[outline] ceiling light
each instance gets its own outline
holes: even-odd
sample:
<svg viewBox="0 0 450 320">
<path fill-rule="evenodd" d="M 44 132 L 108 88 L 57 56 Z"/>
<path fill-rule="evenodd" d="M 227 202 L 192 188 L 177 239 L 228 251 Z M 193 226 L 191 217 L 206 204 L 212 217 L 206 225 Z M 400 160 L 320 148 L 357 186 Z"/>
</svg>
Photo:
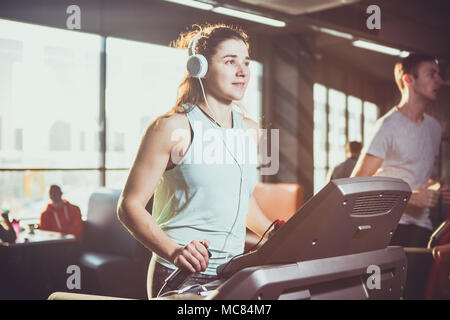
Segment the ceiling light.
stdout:
<svg viewBox="0 0 450 320">
<path fill-rule="evenodd" d="M 165 1 L 174 3 L 187 6 L 193 7 L 198 9 L 207 10 L 211 10 L 213 7 L 213 5 L 197 1 L 191 0 L 165 0 Z"/>
<path fill-rule="evenodd" d="M 247 20 L 277 27 L 285 27 L 286 23 L 283 21 L 273 19 L 254 14 L 228 8 L 222 7 L 217 7 L 213 9 L 212 10 L 212 11 L 217 13 L 235 17 Z"/>
<path fill-rule="evenodd" d="M 353 40 L 353 35 L 352 35 L 348 33 L 341 32 L 333 29 L 323 28 L 324 27 L 311 26 L 311 27 L 313 30 L 328 34 L 333 36 L 342 38 L 350 40 Z"/>
<path fill-rule="evenodd" d="M 362 40 L 357 40 L 352 42 L 355 47 L 363 48 L 369 50 L 378 52 L 394 56 L 407 57 L 410 53 L 406 51 L 401 51 L 401 50 L 386 46 L 377 44 L 375 43 Z"/>
<path fill-rule="evenodd" d="M 208 3 L 199 1 L 189 0 L 165 0 L 165 1 L 178 4 L 192 7 L 204 10 L 212 11 L 216 13 L 235 17 L 239 18 L 276 27 L 283 27 L 287 24 L 283 21 L 278 20 L 246 12 L 238 10 L 222 7 L 220 6 L 216 7 L 214 6 L 218 4 L 214 1 L 207 1 L 211 3 Z"/>
</svg>

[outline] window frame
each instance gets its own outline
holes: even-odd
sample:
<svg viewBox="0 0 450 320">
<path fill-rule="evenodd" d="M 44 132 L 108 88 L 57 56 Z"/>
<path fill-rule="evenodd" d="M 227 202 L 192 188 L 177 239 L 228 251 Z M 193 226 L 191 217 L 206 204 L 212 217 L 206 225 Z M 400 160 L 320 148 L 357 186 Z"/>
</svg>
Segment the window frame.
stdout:
<svg viewBox="0 0 450 320">
<path fill-rule="evenodd" d="M 361 100 L 361 110 L 359 126 L 360 130 L 361 142 L 364 146 L 365 141 L 370 137 L 366 131 L 367 125 L 367 120 L 365 116 L 367 104 L 376 108 L 375 112 L 376 114 L 375 121 L 380 117 L 380 107 L 373 102 L 365 100 L 361 98 L 327 86 L 321 83 L 317 82 L 313 86 L 313 90 L 315 90 L 316 85 L 321 86 L 325 89 L 324 101 L 316 99 L 316 93 L 313 93 L 313 113 L 317 111 L 316 105 L 325 105 L 325 116 L 326 122 L 323 126 L 326 131 L 324 135 L 325 137 L 325 157 L 324 161 L 319 161 L 315 159 L 314 155 L 319 154 L 317 150 L 313 150 L 314 182 L 313 181 L 314 191 L 314 195 L 324 187 L 328 180 L 328 175 L 331 169 L 330 162 L 330 120 L 330 102 L 329 100 L 330 90 L 336 91 L 345 95 L 344 103 L 345 113 L 345 127 L 346 143 L 349 142 L 350 128 L 350 118 L 349 105 L 350 107 L 349 99 L 350 97 Z M 324 184 L 318 184 L 316 180 L 316 175 L 319 170 L 325 170 L 325 177 Z M 325 162 L 325 166 L 323 167 L 316 164 L 319 163 Z M 373 128 L 375 122 L 370 124 Z M 312 140 L 316 139 L 315 133 Z M 315 143 L 313 143 L 313 148 L 315 148 Z"/>
<path fill-rule="evenodd" d="M 99 177 L 97 187 L 106 187 L 109 185 L 108 180 L 108 175 L 123 174 L 129 171 L 130 167 L 118 166 L 109 166 L 107 163 L 107 157 L 108 121 L 106 112 L 107 96 L 106 88 L 107 74 L 107 43 L 109 38 L 116 38 L 98 34 L 94 35 L 99 37 L 100 45 L 100 50 L 98 55 L 99 63 L 99 79 L 100 83 L 99 87 L 98 104 L 98 121 L 99 135 L 97 139 L 98 145 L 97 153 L 99 157 L 98 166 L 89 166 L 83 167 L 69 166 L 65 167 L 59 166 L 55 167 L 51 166 L 31 167 L 27 166 L 21 167 L 10 166 L 0 167 L 0 172 L 22 172 L 25 174 L 39 174 L 43 172 L 97 172 Z M 86 148 L 86 132 L 79 133 L 84 136 L 84 140 L 80 140 L 79 145 L 72 145 L 72 150 L 77 150 Z M 257 107 L 258 117 L 255 121 L 261 122 L 262 102 L 262 92 L 259 101 L 259 106 Z M 257 78 L 255 86 L 261 90 L 261 79 Z M 35 220 L 40 217 L 26 217 L 20 219 L 27 220 Z M 3 128 L 3 117 L 0 115 L 0 128 Z M 23 128 L 21 128 L 22 132 L 22 150 L 23 148 Z M 16 136 L 15 136 L 14 145 L 17 145 Z M 0 139 L 0 151 L 3 146 Z M 0 130 L 0 138 L 2 138 L 2 133 Z M 261 76 L 263 67 L 261 64 Z M 110 146 L 114 148 L 114 143 Z M 83 213 L 84 218 L 87 213 Z M 112 131 L 108 134 L 114 134 Z"/>
</svg>

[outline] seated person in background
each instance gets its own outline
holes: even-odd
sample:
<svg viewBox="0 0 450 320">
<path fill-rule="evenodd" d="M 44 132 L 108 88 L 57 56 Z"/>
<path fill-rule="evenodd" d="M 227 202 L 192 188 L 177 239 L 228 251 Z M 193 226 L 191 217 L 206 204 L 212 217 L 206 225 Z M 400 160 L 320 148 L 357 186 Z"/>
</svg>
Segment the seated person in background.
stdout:
<svg viewBox="0 0 450 320">
<path fill-rule="evenodd" d="M 330 181 L 335 179 L 346 178 L 350 177 L 356 163 L 360 154 L 362 147 L 362 143 L 355 141 L 350 141 L 352 142 L 347 142 L 346 147 L 346 155 L 347 159 L 329 171 L 328 178 L 327 180 Z"/>
<path fill-rule="evenodd" d="M 72 234 L 76 236 L 77 240 L 81 240 L 82 232 L 82 222 L 81 213 L 79 207 L 71 204 L 68 201 L 61 198 L 62 194 L 60 187 L 56 185 L 51 185 L 49 192 L 49 196 L 51 200 L 45 211 L 41 213 L 40 220 L 40 229 L 60 232 L 66 234 Z"/>
<path fill-rule="evenodd" d="M 8 212 L 5 212 L 1 214 L 6 224 L 6 229 L 1 223 L 0 226 L 0 242 L 14 242 L 16 239 L 16 234 L 12 225 L 11 221 L 10 221 L 8 216 Z"/>
</svg>

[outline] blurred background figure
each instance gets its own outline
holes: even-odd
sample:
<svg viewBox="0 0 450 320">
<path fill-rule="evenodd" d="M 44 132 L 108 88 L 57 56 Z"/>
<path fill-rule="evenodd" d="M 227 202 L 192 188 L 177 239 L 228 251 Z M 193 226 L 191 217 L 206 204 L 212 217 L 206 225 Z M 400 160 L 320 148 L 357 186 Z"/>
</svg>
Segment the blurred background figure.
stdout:
<svg viewBox="0 0 450 320">
<path fill-rule="evenodd" d="M 66 234 L 74 234 L 78 240 L 81 240 L 83 223 L 82 222 L 81 213 L 79 207 L 70 203 L 66 200 L 62 198 L 62 192 L 60 187 L 56 185 L 52 185 L 49 190 L 49 196 L 51 200 L 45 211 L 41 213 L 40 220 L 40 229 L 60 232 Z"/>
<path fill-rule="evenodd" d="M 0 222 L 0 241 L 5 242 L 14 242 L 16 239 L 16 234 L 11 221 L 10 222 L 9 217 L 8 214 L 10 213 L 6 211 L 1 214 L 4 221 L 6 225 L 6 227 L 4 227 Z"/>
<path fill-rule="evenodd" d="M 327 180 L 330 181 L 334 179 L 344 178 L 348 178 L 351 174 L 357 161 L 360 154 L 362 148 L 362 144 L 357 141 L 351 141 L 346 143 L 346 155 L 347 159 L 346 160 L 330 170 L 328 174 Z"/>
</svg>

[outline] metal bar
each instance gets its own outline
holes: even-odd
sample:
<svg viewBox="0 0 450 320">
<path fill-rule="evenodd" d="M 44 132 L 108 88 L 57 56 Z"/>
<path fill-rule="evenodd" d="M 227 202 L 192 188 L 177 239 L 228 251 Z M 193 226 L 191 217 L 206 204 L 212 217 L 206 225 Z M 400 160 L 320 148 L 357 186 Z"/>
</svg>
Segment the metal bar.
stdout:
<svg viewBox="0 0 450 320">
<path fill-rule="evenodd" d="M 106 122 L 106 37 L 102 37 L 102 42 L 100 56 L 100 89 L 99 110 L 100 144 L 101 159 L 100 162 L 100 186 L 106 186 Z"/>
</svg>

